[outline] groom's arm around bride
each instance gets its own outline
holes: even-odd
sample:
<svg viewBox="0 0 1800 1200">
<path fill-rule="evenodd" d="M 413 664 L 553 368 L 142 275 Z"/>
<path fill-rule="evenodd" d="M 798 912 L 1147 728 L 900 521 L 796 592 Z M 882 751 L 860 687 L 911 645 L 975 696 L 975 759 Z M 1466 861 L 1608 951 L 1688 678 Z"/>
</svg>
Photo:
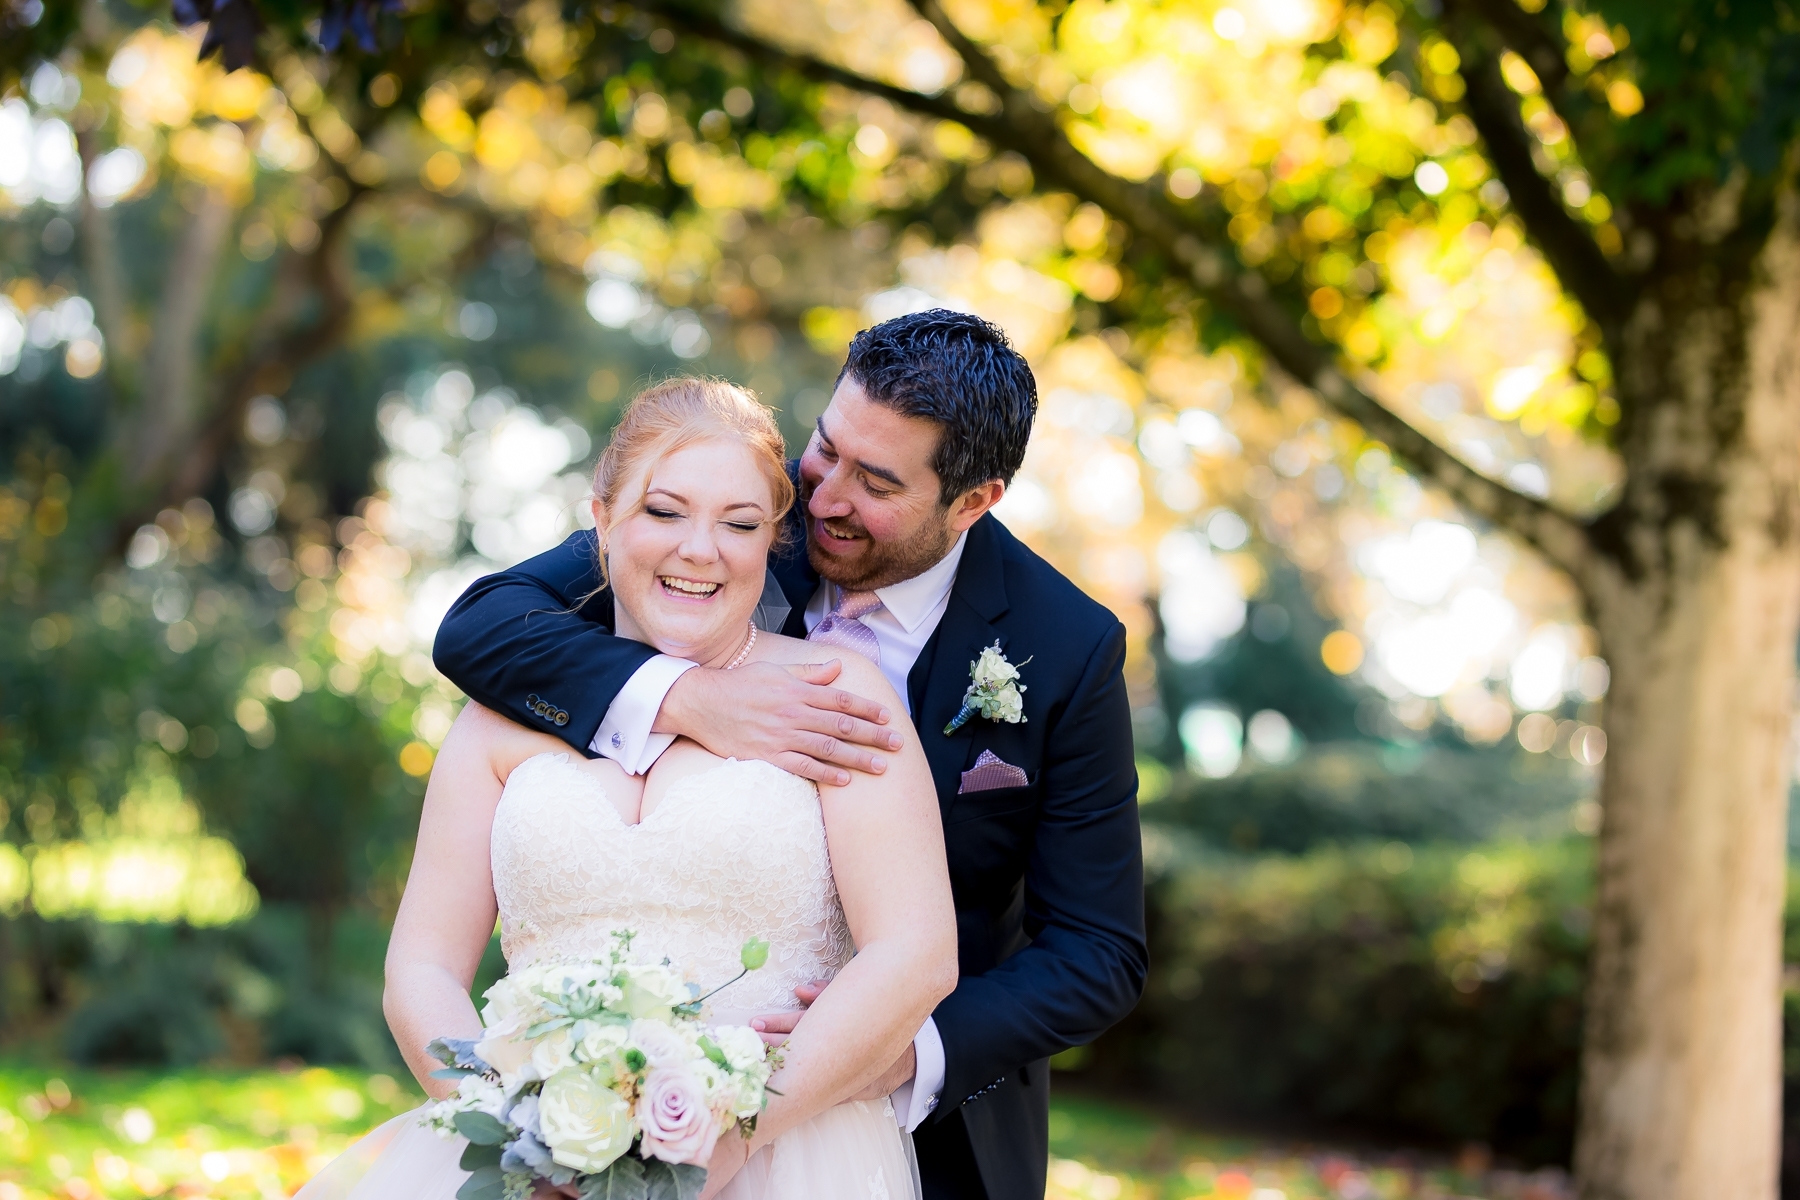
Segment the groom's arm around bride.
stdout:
<svg viewBox="0 0 1800 1200">
<path fill-rule="evenodd" d="M 1015 538 L 988 512 L 1020 465 L 1036 406 L 1035 380 L 1000 332 L 974 317 L 938 310 L 899 318 L 858 334 L 831 403 L 795 471 L 801 495 L 787 549 L 771 560 L 767 628 L 857 649 L 879 664 L 912 715 L 936 788 L 957 915 L 960 982 L 920 1033 L 913 1119 L 936 1103 L 914 1134 L 926 1198 L 1021 1200 L 1043 1194 L 1048 1146 L 1048 1058 L 1098 1037 L 1136 1004 L 1146 967 L 1135 765 L 1124 676 L 1125 631 L 1117 619 Z M 638 771 L 678 731 L 722 756 L 757 757 L 804 775 L 872 765 L 867 748 L 886 745 L 877 709 L 819 681 L 772 677 L 761 687 L 659 660 L 649 649 L 610 635 L 610 602 L 598 585 L 593 534 L 580 532 L 558 549 L 473 585 L 441 626 L 435 659 L 445 674 L 481 703 Z M 992 647 L 1018 672 L 1016 695 L 964 714 L 973 666 Z M 668 729 L 674 681 L 690 709 L 679 730 Z"/>
</svg>

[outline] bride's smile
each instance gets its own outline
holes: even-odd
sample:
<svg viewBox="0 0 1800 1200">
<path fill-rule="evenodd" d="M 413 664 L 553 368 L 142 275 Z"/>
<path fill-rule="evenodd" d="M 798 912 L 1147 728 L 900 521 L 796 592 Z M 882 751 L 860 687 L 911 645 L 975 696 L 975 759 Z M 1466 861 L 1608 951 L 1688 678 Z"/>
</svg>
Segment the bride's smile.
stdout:
<svg viewBox="0 0 1800 1200">
<path fill-rule="evenodd" d="M 660 651 L 714 667 L 730 660 L 744 643 L 750 614 L 762 594 L 766 556 L 775 532 L 773 491 L 754 454 L 741 443 L 713 438 L 686 444 L 659 457 L 622 490 L 609 511 L 595 501 L 596 522 L 605 533 L 606 567 L 613 592 L 618 633 L 654 646 Z"/>
</svg>

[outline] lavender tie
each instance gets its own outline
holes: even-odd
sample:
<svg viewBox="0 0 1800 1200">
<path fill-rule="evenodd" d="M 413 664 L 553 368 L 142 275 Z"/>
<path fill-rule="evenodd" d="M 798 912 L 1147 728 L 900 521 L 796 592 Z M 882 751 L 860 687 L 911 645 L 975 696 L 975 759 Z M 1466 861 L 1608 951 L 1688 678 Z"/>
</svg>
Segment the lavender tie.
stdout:
<svg viewBox="0 0 1800 1200">
<path fill-rule="evenodd" d="M 858 652 L 879 666 L 880 660 L 879 642 L 875 634 L 861 619 L 880 608 L 883 604 L 875 592 L 852 592 L 838 589 L 837 603 L 830 612 L 808 636 L 810 642 L 834 645 Z"/>
</svg>

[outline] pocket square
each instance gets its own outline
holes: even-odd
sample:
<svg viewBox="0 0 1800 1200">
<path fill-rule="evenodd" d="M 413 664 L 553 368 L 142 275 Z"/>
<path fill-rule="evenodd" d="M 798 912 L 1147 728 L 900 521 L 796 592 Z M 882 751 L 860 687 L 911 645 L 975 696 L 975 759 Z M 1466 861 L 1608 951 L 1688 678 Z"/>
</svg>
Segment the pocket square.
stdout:
<svg viewBox="0 0 1800 1200">
<path fill-rule="evenodd" d="M 978 757 L 974 766 L 961 774 L 961 781 L 958 794 L 963 794 L 995 789 L 1027 786 L 1030 780 L 1021 768 L 1005 762 L 989 750 L 983 749 Z"/>
</svg>

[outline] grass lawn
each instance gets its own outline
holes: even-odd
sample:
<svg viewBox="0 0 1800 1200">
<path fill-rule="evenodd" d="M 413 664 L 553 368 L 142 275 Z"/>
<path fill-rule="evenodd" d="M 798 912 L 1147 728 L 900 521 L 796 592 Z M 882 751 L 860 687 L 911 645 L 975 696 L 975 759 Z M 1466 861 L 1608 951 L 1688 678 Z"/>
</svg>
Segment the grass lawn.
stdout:
<svg viewBox="0 0 1800 1200">
<path fill-rule="evenodd" d="M 359 1134 L 421 1100 L 410 1079 L 339 1069 L 156 1072 L 51 1070 L 0 1064 L 0 1200 L 134 1200 L 138 1197 L 277 1199 L 288 1195 Z M 1061 1098 L 1053 1104 L 1049 1200 L 1378 1200 L 1466 1196 L 1494 1200 L 1561 1200 L 1568 1192 L 1560 1180 L 1478 1170 L 1428 1169 L 1396 1162 L 1370 1162 L 1348 1154 L 1199 1132 L 1144 1110 L 1080 1098 Z"/>
</svg>

